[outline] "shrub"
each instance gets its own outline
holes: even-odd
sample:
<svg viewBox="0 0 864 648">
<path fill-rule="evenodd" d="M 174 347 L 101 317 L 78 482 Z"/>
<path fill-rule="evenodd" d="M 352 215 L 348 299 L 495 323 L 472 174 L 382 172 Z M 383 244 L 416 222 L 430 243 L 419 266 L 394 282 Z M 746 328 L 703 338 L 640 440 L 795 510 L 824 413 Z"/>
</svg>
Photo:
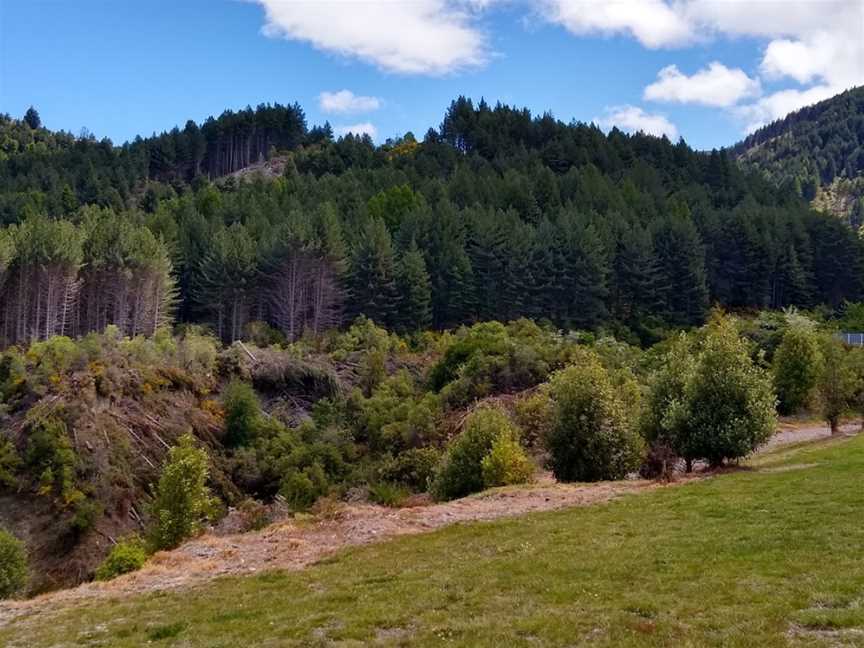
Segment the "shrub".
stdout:
<svg viewBox="0 0 864 648">
<path fill-rule="evenodd" d="M 55 494 L 67 498 L 75 488 L 75 466 L 77 458 L 70 441 L 65 422 L 54 414 L 42 414 L 36 410 L 28 414 L 28 444 L 25 458 L 27 466 L 40 475 L 40 492 L 45 495 Z"/>
<path fill-rule="evenodd" d="M 113 546 L 107 557 L 103 561 L 96 570 L 95 575 L 96 580 L 103 581 L 110 580 L 120 575 L 136 571 L 142 567 L 148 556 L 144 543 L 138 536 L 133 537 L 122 540 Z"/>
<path fill-rule="evenodd" d="M 505 326 L 499 322 L 485 322 L 460 331 L 459 335 L 447 350 L 442 358 L 432 369 L 429 376 L 429 381 L 432 388 L 440 391 L 444 402 L 451 407 L 458 407 L 476 399 L 498 392 L 510 392 L 538 384 L 563 357 L 562 349 L 557 339 L 528 320 L 518 320 Z"/>
<path fill-rule="evenodd" d="M 498 438 L 487 455 L 483 459 L 481 463 L 483 482 L 486 488 L 524 483 L 530 481 L 533 475 L 534 467 L 532 463 L 517 440 L 511 436 L 506 435 Z"/>
<path fill-rule="evenodd" d="M 811 326 L 793 325 L 787 329 L 774 355 L 773 366 L 774 384 L 778 395 L 780 411 L 785 414 L 792 414 L 811 404 L 822 370 L 823 358 L 818 336 Z"/>
<path fill-rule="evenodd" d="M 502 437 L 518 438 L 518 430 L 505 414 L 499 410 L 489 407 L 482 407 L 471 413 L 466 419 L 463 431 L 450 445 L 445 456 L 437 469 L 432 488 L 433 495 L 439 499 L 454 499 L 484 489 L 482 462 L 484 458 L 492 449 L 498 439 Z"/>
<path fill-rule="evenodd" d="M 150 542 L 154 550 L 169 549 L 176 547 L 184 540 L 198 533 L 201 529 L 203 523 L 212 517 L 215 503 L 206 484 L 209 473 L 207 453 L 203 450 L 195 447 L 192 435 L 188 433 L 180 437 L 178 445 L 169 450 L 169 458 L 163 469 L 157 486 L 154 500 L 150 508 L 151 523 Z"/>
<path fill-rule="evenodd" d="M 259 530 L 267 526 L 270 522 L 270 518 L 267 506 L 261 502 L 251 498 L 246 498 L 238 505 L 238 511 L 240 518 L 243 531 Z"/>
<path fill-rule="evenodd" d="M 15 446 L 12 441 L 6 438 L 0 438 L 0 489 L 5 488 L 14 488 L 17 483 L 17 479 L 16 474 L 22 462 Z"/>
<path fill-rule="evenodd" d="M 441 458 L 441 454 L 437 449 L 430 447 L 408 449 L 385 461 L 379 469 L 379 475 L 382 480 L 403 485 L 416 492 L 421 492 L 427 490 L 435 473 L 435 469 Z"/>
<path fill-rule="evenodd" d="M 254 389 L 248 384 L 240 380 L 234 379 L 228 384 L 223 397 L 223 408 L 225 413 L 224 426 L 225 424 L 226 443 L 230 448 L 244 445 L 251 441 L 256 435 L 261 411 L 260 403 Z"/>
<path fill-rule="evenodd" d="M 402 485 L 389 482 L 380 482 L 369 486 L 369 497 L 373 502 L 383 506 L 392 507 L 398 507 L 409 495 L 409 491 Z"/>
<path fill-rule="evenodd" d="M 546 445 L 550 455 L 550 464 L 556 478 L 562 481 L 594 481 L 608 479 L 621 479 L 640 465 L 643 448 L 643 441 L 627 417 L 627 409 L 618 396 L 608 374 L 596 357 L 586 356 L 581 365 L 572 366 L 555 373 L 550 380 L 549 391 L 554 410 L 553 421 L 546 438 Z"/>
<path fill-rule="evenodd" d="M 654 381 L 649 397 L 648 430 L 650 441 L 665 441 L 675 453 L 691 462 L 695 459 L 705 459 L 713 465 L 746 456 L 769 438 L 776 429 L 775 397 L 770 376 L 753 363 L 747 343 L 739 336 L 733 320 L 727 317 L 717 317 L 704 328 L 702 342 L 690 351 L 682 340 L 670 352 L 665 366 Z"/>
<path fill-rule="evenodd" d="M 301 511 L 309 509 L 319 498 L 325 496 L 329 491 L 329 485 L 325 471 L 320 464 L 314 463 L 302 469 L 294 469 L 284 476 L 281 483 L 279 494 L 284 498 L 291 509 L 295 511 Z"/>
<path fill-rule="evenodd" d="M 551 400 L 546 390 L 542 389 L 516 401 L 514 405 L 514 418 L 517 424 L 522 431 L 522 440 L 526 447 L 535 448 L 539 446 L 548 434 L 553 420 L 554 408 Z"/>
<path fill-rule="evenodd" d="M 27 584 L 28 576 L 28 570 L 26 554 L 22 543 L 7 531 L 0 529 L 0 599 L 5 599 L 20 593 Z"/>
</svg>

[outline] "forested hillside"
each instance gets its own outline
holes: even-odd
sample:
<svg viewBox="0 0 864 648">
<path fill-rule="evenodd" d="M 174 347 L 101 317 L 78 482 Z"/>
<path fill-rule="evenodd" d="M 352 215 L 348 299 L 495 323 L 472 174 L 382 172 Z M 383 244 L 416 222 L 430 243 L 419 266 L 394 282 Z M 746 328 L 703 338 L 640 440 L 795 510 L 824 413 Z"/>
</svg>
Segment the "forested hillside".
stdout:
<svg viewBox="0 0 864 648">
<path fill-rule="evenodd" d="M 731 150 L 748 167 L 763 172 L 771 181 L 794 191 L 819 208 L 846 218 L 856 230 L 864 223 L 864 134 L 864 87 L 859 87 L 795 112 L 756 131 Z"/>
<path fill-rule="evenodd" d="M 671 328 L 701 323 L 712 302 L 731 308 L 838 305 L 861 297 L 864 255 L 859 238 L 837 221 L 812 212 L 794 190 L 743 170 L 724 152 L 696 153 L 684 143 L 557 121 L 551 116 L 460 98 L 452 103 L 441 124 L 418 142 L 412 134 L 376 147 L 368 138 L 344 137 L 334 141 L 329 126 L 308 129 L 300 107 L 262 106 L 121 146 L 44 129 L 34 109 L 21 121 L 5 116 L 0 123 L 0 220 L 0 344 L 23 343 L 61 333 L 79 335 L 115 324 L 123 334 L 149 333 L 172 319 L 208 324 L 225 342 L 243 337 L 253 321 L 267 322 L 288 339 L 342 324 L 362 314 L 399 331 L 449 327 L 480 320 L 526 316 L 577 329 L 610 329 L 629 339 L 650 343 Z M 284 173 L 274 180 L 221 177 L 254 161 L 276 157 L 284 163 Z"/>
</svg>

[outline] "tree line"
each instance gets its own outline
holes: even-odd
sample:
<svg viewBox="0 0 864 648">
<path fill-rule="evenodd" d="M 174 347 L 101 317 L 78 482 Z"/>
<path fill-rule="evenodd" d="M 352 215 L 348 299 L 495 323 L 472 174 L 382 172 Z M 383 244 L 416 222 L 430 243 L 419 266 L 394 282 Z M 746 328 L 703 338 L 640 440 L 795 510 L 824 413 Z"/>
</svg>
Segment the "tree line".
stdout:
<svg viewBox="0 0 864 648">
<path fill-rule="evenodd" d="M 128 334 L 147 332 L 174 316 L 181 321 L 207 323 L 226 342 L 243 337 L 251 321 L 266 321 L 289 339 L 321 332 L 362 314 L 400 332 L 452 327 L 467 322 L 528 316 L 570 328 L 613 330 L 617 335 L 646 344 L 660 338 L 668 329 L 701 324 L 713 302 L 736 309 L 826 305 L 833 308 L 862 296 L 864 249 L 858 237 L 842 223 L 809 210 L 802 198 L 738 167 L 725 152 L 696 153 L 684 143 L 614 130 L 606 135 L 593 126 L 531 116 L 527 111 L 460 98 L 452 103 L 440 127 L 418 141 L 410 134 L 377 147 L 367 138 L 348 136 L 334 141 L 328 127 L 307 130 L 301 117 L 278 138 L 223 151 L 225 168 L 244 163 L 267 141 L 285 158 L 285 172 L 278 178 L 208 180 L 198 157 L 175 159 L 169 182 L 142 170 L 143 184 L 133 191 L 121 182 L 107 183 L 122 198 L 118 203 L 90 200 L 73 190 L 66 209 L 26 174 L 6 177 L 0 203 L 15 204 L 13 186 L 27 187 L 28 204 L 3 212 L 8 225 L 0 235 L 2 338 L 6 345 L 60 333 L 77 334 L 115 324 Z M 133 149 L 77 140 L 72 147 L 121 157 Z M 11 119 L 5 123 L 38 139 L 51 132 Z M 11 151 L 3 162 L 10 169 L 32 153 Z M 66 162 L 56 162 L 56 174 L 80 172 Z M 283 126 L 300 108 L 263 115 L 281 116 Z M 89 160 L 95 174 L 109 171 Z"/>
</svg>

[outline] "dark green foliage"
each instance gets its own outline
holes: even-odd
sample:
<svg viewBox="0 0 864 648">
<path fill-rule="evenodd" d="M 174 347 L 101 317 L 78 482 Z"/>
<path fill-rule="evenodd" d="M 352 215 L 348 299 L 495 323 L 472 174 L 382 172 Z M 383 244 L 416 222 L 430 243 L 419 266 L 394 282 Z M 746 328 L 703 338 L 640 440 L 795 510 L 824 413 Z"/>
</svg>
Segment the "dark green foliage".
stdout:
<svg viewBox="0 0 864 648">
<path fill-rule="evenodd" d="M 564 481 L 592 481 L 622 478 L 638 467 L 642 457 L 643 443 L 635 429 L 635 423 L 628 415 L 628 407 L 598 359 L 592 355 L 585 355 L 576 365 L 563 369 L 552 376 L 549 383 L 549 394 L 553 408 L 552 419 L 545 437 L 545 444 L 550 456 L 550 465 L 557 479 Z"/>
<path fill-rule="evenodd" d="M 682 337 L 670 349 L 651 387 L 646 417 L 646 437 L 653 443 L 666 444 L 677 454 L 688 460 L 705 459 L 712 465 L 719 465 L 727 460 L 745 457 L 770 438 L 776 428 L 776 400 L 770 375 L 754 363 L 747 342 L 739 336 L 734 319 L 718 315 L 706 326 L 701 340 L 689 341 Z"/>
<path fill-rule="evenodd" d="M 261 413 L 260 402 L 252 387 L 245 382 L 235 379 L 227 387 L 223 395 L 223 407 L 225 414 L 225 442 L 230 447 L 235 447 L 247 444 L 255 438 L 259 428 Z"/>
<path fill-rule="evenodd" d="M 564 124 L 547 115 L 460 98 L 422 144 L 408 138 L 375 147 L 367 137 L 331 138 L 326 127 L 308 131 L 299 106 L 259 106 L 120 147 L 88 138 L 73 139 L 7 117 L 0 118 L 0 137 L 8 144 L 0 161 L 0 222 L 24 227 L 0 236 L 0 312 L 11 313 L 5 343 L 28 339 L 29 332 L 99 330 L 112 321 L 125 328 L 131 316 L 107 313 L 104 303 L 121 304 L 133 313 L 131 333 L 170 322 L 178 285 L 177 316 L 183 321 L 207 322 L 224 341 L 255 333 L 246 328 L 250 321 L 265 321 L 293 342 L 308 331 L 316 335 L 362 313 L 391 328 L 409 331 L 523 317 L 552 321 L 557 327 L 599 329 L 608 325 L 649 344 L 671 327 L 702 324 L 709 302 L 734 307 L 837 306 L 864 293 L 864 246 L 843 224 L 808 211 L 795 187 L 773 187 L 757 174 L 742 172 L 726 152 L 697 153 L 680 144 L 642 135 L 607 134 L 584 124 Z M 55 268 L 64 285 L 83 280 L 74 317 L 46 318 L 38 299 L 21 299 L 11 288 L 29 255 L 22 231 L 76 244 L 43 247 L 64 263 Z M 276 151 L 287 172 L 272 181 L 220 177 Z"/>
<path fill-rule="evenodd" d="M 759 169 L 779 185 L 790 186 L 807 200 L 814 200 L 819 187 L 826 187 L 839 179 L 853 179 L 864 174 L 864 132 L 861 127 L 861 120 L 864 113 L 864 88 L 857 87 L 813 105 L 805 107 L 757 130 L 731 149 L 746 165 Z M 845 215 L 850 217 L 855 204 L 854 200 L 848 202 Z M 861 196 L 860 184 L 856 196 Z"/>
<path fill-rule="evenodd" d="M 42 127 L 41 119 L 37 110 L 31 105 L 26 112 L 24 116 L 23 120 L 30 128 L 34 130 L 38 129 Z"/>
<path fill-rule="evenodd" d="M 27 558 L 23 544 L 7 531 L 0 527 L 0 599 L 5 599 L 20 593 L 27 584 L 28 576 Z"/>
<path fill-rule="evenodd" d="M 415 492 L 424 492 L 428 489 L 436 468 L 441 458 L 441 452 L 433 447 L 424 447 L 405 450 L 385 461 L 379 469 L 379 476 L 385 482 L 401 484 Z"/>
<path fill-rule="evenodd" d="M 412 241 L 411 245 L 403 254 L 398 266 L 398 286 L 400 297 L 399 310 L 396 318 L 400 329 L 405 331 L 414 332 L 428 329 L 431 324 L 431 286 L 429 274 L 426 269 L 426 263 L 422 254 L 417 247 L 416 242 Z"/>
<path fill-rule="evenodd" d="M 96 570 L 95 575 L 96 580 L 105 581 L 115 578 L 120 575 L 136 571 L 142 567 L 147 559 L 148 555 L 143 541 L 137 537 L 132 537 L 120 541 L 114 545 L 108 555 Z"/>
</svg>

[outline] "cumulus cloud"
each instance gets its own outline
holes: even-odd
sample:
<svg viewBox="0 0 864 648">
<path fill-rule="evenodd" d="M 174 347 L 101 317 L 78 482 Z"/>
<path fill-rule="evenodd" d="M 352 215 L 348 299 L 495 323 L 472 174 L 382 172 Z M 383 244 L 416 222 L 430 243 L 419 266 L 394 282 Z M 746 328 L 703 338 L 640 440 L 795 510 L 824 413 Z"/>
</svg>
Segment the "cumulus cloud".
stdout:
<svg viewBox="0 0 864 648">
<path fill-rule="evenodd" d="M 602 128 L 608 130 L 614 127 L 630 132 L 643 132 L 647 134 L 658 136 L 666 135 L 670 139 L 675 141 L 678 137 L 678 131 L 674 124 L 662 115 L 646 113 L 641 107 L 626 105 L 609 108 L 603 118 L 594 119 Z"/>
<path fill-rule="evenodd" d="M 369 112 L 377 110 L 381 105 L 381 101 L 378 97 L 357 95 L 349 90 L 344 89 L 336 92 L 322 91 L 319 96 L 319 106 L 322 111 L 328 113 L 348 113 Z"/>
<path fill-rule="evenodd" d="M 731 69 L 716 61 L 689 77 L 681 72 L 674 64 L 660 70 L 657 81 L 644 89 L 644 100 L 683 103 L 692 103 L 717 107 L 728 107 L 736 104 L 743 99 L 757 96 L 760 92 L 760 84 L 758 80 L 751 79 L 742 69 Z"/>
<path fill-rule="evenodd" d="M 579 35 L 597 34 L 631 36 L 648 48 L 679 47 L 723 37 L 748 37 L 767 40 L 759 69 L 760 77 L 767 82 L 787 81 L 810 86 L 804 88 L 784 89 L 762 97 L 759 92 L 760 84 L 741 70 L 727 68 L 718 62 L 688 78 L 672 65 L 661 70 L 657 81 L 645 89 L 645 99 L 693 103 L 728 108 L 747 119 L 748 128 L 783 116 L 790 111 L 864 83 L 864 2 L 859 0 L 561 0 L 543 0 L 540 16 Z"/>
<path fill-rule="evenodd" d="M 839 90 L 831 85 L 818 85 L 805 90 L 787 89 L 770 94 L 753 103 L 736 107 L 733 112 L 741 118 L 745 125 L 745 131 L 749 133 L 773 121 L 781 118 L 805 106 L 811 105 L 835 95 Z"/>
<path fill-rule="evenodd" d="M 353 134 L 358 136 L 367 135 L 374 139 L 377 134 L 377 128 L 369 122 L 356 123 L 358 124 L 338 126 L 334 128 L 334 131 L 337 136 L 342 136 L 350 134 Z"/>
<path fill-rule="evenodd" d="M 371 63 L 386 71 L 397 73 L 439 75 L 464 68 L 482 65 L 488 58 L 486 38 L 473 22 L 477 12 L 484 8 L 485 3 L 459 2 L 455 0 L 413 0 L 409 1 L 373 0 L 254 0 L 265 9 L 266 23 L 263 30 L 266 35 L 307 42 L 321 50 Z"/>
<path fill-rule="evenodd" d="M 634 37 L 647 47 L 655 48 L 680 45 L 693 40 L 694 32 L 686 17 L 662 0 L 643 0 L 631 2 L 600 0 L 543 0 L 540 12 L 548 21 L 559 24 L 574 34 L 581 35 L 596 33 L 607 35 L 624 34 Z"/>
</svg>

